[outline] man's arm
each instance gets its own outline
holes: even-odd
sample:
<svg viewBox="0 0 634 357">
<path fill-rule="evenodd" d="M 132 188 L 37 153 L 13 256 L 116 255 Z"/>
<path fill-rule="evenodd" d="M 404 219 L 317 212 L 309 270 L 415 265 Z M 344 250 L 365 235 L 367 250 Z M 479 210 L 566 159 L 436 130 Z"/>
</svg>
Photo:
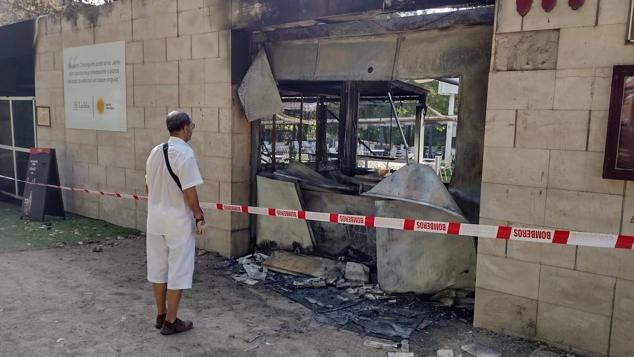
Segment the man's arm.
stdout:
<svg viewBox="0 0 634 357">
<path fill-rule="evenodd" d="M 191 187 L 184 190 L 183 193 L 185 201 L 187 205 L 192 211 L 196 220 L 196 227 L 199 234 L 203 234 L 203 228 L 205 224 L 203 213 L 199 203 L 196 187 Z"/>
<path fill-rule="evenodd" d="M 203 213 L 201 208 L 199 202 L 196 186 L 203 184 L 203 182 L 195 157 L 192 151 L 191 155 L 186 155 L 183 162 L 177 169 L 177 174 L 184 189 L 183 194 L 186 205 L 190 208 L 196 220 L 196 229 L 198 234 L 202 234 L 204 231 L 205 222 Z"/>
</svg>

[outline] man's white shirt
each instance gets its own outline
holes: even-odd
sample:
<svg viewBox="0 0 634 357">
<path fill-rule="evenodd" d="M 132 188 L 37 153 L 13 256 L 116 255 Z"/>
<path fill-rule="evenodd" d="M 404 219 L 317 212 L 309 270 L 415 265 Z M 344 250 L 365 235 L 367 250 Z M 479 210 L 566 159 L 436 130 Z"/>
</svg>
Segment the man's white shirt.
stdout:
<svg viewBox="0 0 634 357">
<path fill-rule="evenodd" d="M 183 194 L 168 171 L 163 154 L 162 143 L 151 151 L 146 164 L 146 182 L 148 186 L 148 207 L 147 230 L 148 234 L 168 235 L 181 234 L 194 231 L 195 225 L 191 209 L 186 205 Z M 168 142 L 168 158 L 173 171 L 179 179 L 183 190 L 203 184 L 203 182 L 193 150 L 186 142 L 179 138 L 171 136 Z"/>
</svg>

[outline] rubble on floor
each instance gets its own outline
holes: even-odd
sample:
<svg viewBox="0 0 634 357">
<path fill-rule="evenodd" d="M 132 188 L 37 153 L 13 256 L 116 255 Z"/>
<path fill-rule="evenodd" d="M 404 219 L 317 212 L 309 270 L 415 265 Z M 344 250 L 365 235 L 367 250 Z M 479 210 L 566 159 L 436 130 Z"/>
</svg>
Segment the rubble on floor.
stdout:
<svg viewBox="0 0 634 357">
<path fill-rule="evenodd" d="M 379 349 L 381 349 L 393 351 L 397 351 L 401 348 L 401 344 L 390 341 L 381 341 L 373 339 L 366 339 L 364 342 L 364 346 Z"/>
<path fill-rule="evenodd" d="M 244 270 L 244 274 L 236 274 L 232 275 L 232 279 L 238 282 L 244 283 L 248 285 L 254 285 L 261 281 L 265 280 L 268 272 L 268 269 L 261 264 L 270 257 L 260 253 L 255 253 L 242 257 L 237 260 L 237 263 L 241 265 Z"/>
<path fill-rule="evenodd" d="M 336 261 L 324 258 L 312 256 L 299 256 L 283 251 L 276 251 L 270 258 L 264 262 L 264 266 L 271 270 L 286 274 L 297 275 L 304 275 L 319 278 L 329 278 L 341 276 L 342 264 Z"/>
<path fill-rule="evenodd" d="M 454 355 L 453 350 L 449 349 L 441 349 L 437 351 L 437 357 L 454 357 Z"/>
<path fill-rule="evenodd" d="M 477 357 L 502 357 L 501 353 L 489 347 L 482 345 L 478 343 L 470 343 L 472 344 L 465 345 L 461 347 L 462 350 L 472 356 Z"/>
<path fill-rule="evenodd" d="M 345 279 L 350 281 L 357 282 L 368 283 L 370 276 L 370 269 L 365 265 L 357 263 L 351 262 L 347 262 L 345 270 Z"/>
<path fill-rule="evenodd" d="M 553 351 L 550 351 L 547 347 L 541 346 L 532 352 L 528 357 L 558 357 L 562 356 L 561 354 Z M 566 357 L 575 357 L 575 355 L 570 353 L 566 353 Z"/>
<path fill-rule="evenodd" d="M 428 296 L 419 296 L 411 294 L 390 295 L 383 291 L 378 285 L 369 283 L 369 268 L 362 264 L 350 262 L 345 263 L 320 257 L 298 255 L 283 251 L 274 251 L 270 256 L 259 253 L 252 254 L 233 261 L 229 268 L 231 276 L 237 282 L 253 286 L 255 285 L 272 290 L 312 310 L 316 321 L 341 327 L 364 335 L 387 339 L 394 345 L 398 345 L 398 351 L 405 352 L 401 346 L 407 346 L 407 340 L 416 329 L 421 329 L 436 323 L 433 318 L 441 318 L 448 315 L 436 312 L 449 304 L 431 301 Z M 452 298 L 466 295 L 453 293 Z M 473 311 L 471 305 L 467 311 Z"/>
<path fill-rule="evenodd" d="M 319 325 L 321 321 L 332 326 L 337 330 L 350 330 L 364 337 L 353 342 L 358 351 L 369 351 L 368 347 L 362 346 L 364 339 L 382 339 L 402 344 L 404 339 L 408 341 L 410 353 L 418 357 L 436 356 L 439 349 L 451 349 L 456 357 L 474 357 L 460 349 L 463 345 L 478 343 L 495 349 L 505 357 L 574 357 L 580 355 L 560 350 L 539 342 L 501 334 L 473 326 L 473 306 L 467 303 L 474 295 L 457 291 L 454 304 L 451 308 L 431 300 L 429 295 L 397 294 L 386 294 L 374 284 L 364 284 L 337 279 L 332 286 L 323 279 L 306 276 L 289 276 L 269 270 L 265 281 L 255 281 L 253 286 L 233 281 L 232 275 L 247 275 L 239 262 L 248 264 L 263 261 L 274 252 L 268 249 L 255 254 L 236 259 L 226 259 L 215 253 L 209 253 L 196 260 L 196 272 L 192 294 L 198 294 L 201 300 L 209 301 L 209 289 L 219 289 L 225 295 L 221 302 L 227 304 L 228 311 L 247 309 L 262 317 L 266 323 L 249 324 L 248 335 L 243 339 L 247 344 L 244 349 L 252 351 L 287 338 L 294 331 L 300 331 L 295 341 L 313 340 L 322 333 L 334 329 Z M 382 336 L 365 332 L 363 318 L 371 319 L 377 311 L 381 312 L 384 307 L 401 309 L 421 321 L 407 338 Z M 342 326 L 326 319 L 322 311 L 330 311 L 341 307 L 346 316 L 352 315 L 348 324 Z M 386 298 L 376 300 L 356 299 L 341 303 L 337 295 L 345 297 L 348 289 L 350 293 L 356 292 L 360 297 L 362 293 L 380 294 Z M 286 316 L 281 324 L 271 316 L 278 316 L 280 309 L 292 308 L 297 315 Z M 388 353 L 405 353 L 401 351 L 377 350 L 372 355 L 385 357 Z M 248 298 L 249 303 L 236 306 L 233 297 L 239 299 Z M 389 320 L 401 326 L 400 315 Z M 289 294 L 294 298 L 283 301 L 278 299 Z M 303 306 L 299 309 L 289 302 L 297 302 Z M 205 319 L 216 320 L 216 316 L 212 313 Z M 369 353 L 347 353 L 352 356 L 365 355 Z M 334 306 L 327 309 L 319 304 Z M 358 304 L 352 308 L 345 303 Z M 235 316 L 233 312 L 222 316 Z M 337 300 L 332 304 L 328 297 Z M 376 282 L 376 276 L 372 276 L 371 281 Z M 144 276 L 142 270 L 138 276 Z"/>
</svg>

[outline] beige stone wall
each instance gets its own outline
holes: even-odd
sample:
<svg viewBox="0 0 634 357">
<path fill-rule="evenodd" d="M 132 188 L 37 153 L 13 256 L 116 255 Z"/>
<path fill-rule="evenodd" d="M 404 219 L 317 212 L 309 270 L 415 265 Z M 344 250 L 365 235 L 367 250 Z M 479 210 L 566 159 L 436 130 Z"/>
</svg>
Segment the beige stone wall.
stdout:
<svg viewBox="0 0 634 357">
<path fill-rule="evenodd" d="M 38 20 L 36 83 L 36 105 L 51 107 L 52 123 L 50 128 L 38 127 L 38 145 L 57 148 L 63 184 L 113 191 L 144 194 L 144 178 L 145 160 L 152 147 L 166 140 L 168 136 L 164 121 L 167 112 L 177 109 L 189 112 L 197 126 L 192 142 L 205 183 L 199 190 L 200 199 L 207 202 L 225 202 L 246 203 L 248 188 L 249 126 L 241 115 L 241 110 L 233 104 L 230 71 L 230 2 L 223 0 L 120 0 L 113 4 L 82 12 L 74 16 L 52 15 Z M 113 41 L 126 41 L 127 103 L 128 132 L 115 132 L 69 129 L 65 128 L 62 52 L 63 48 L 103 43 Z M 143 203 L 69 193 L 64 196 L 68 211 L 144 230 L 147 206 Z M 229 255 L 241 254 L 247 245 L 248 220 L 233 218 L 227 213 L 210 211 L 205 213 L 210 226 L 205 236 L 198 239 L 198 246 Z"/>
<path fill-rule="evenodd" d="M 481 223 L 552 227 L 592 232 L 634 234 L 634 185 L 630 182 L 601 179 L 609 103 L 612 65 L 634 63 L 634 46 L 624 44 L 629 0 L 587 0 L 581 9 L 573 11 L 564 0 L 548 15 L 537 1 L 524 19 L 515 11 L 515 0 L 500 0 L 497 5 L 496 30 L 488 96 L 481 206 Z M 498 241 L 480 239 L 478 256 L 475 325 L 506 333 L 534 338 L 590 354 L 617 356 L 631 356 L 634 346 L 631 332 L 634 327 L 634 253 L 630 251 Z"/>
</svg>

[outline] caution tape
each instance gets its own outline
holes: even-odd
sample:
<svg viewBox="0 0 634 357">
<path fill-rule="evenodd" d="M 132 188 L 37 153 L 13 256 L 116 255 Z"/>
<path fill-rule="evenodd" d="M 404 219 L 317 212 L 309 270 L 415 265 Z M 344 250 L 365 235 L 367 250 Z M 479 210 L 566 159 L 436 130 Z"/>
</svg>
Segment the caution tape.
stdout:
<svg viewBox="0 0 634 357">
<path fill-rule="evenodd" d="M 634 245 L 634 236 L 581 232 L 566 230 L 501 226 L 434 221 L 406 218 L 393 218 L 374 216 L 368 216 L 285 209 L 203 202 L 200 208 L 238 213 L 312 221 L 361 226 L 372 228 L 382 228 L 418 232 L 434 233 L 453 236 L 475 236 L 482 238 L 564 245 L 584 246 L 606 248 L 632 249 Z M 88 189 L 29 182 L 0 175 L 0 178 L 18 181 L 33 185 L 70 191 L 124 199 L 130 199 L 138 201 L 148 201 L 146 196 Z"/>
</svg>

